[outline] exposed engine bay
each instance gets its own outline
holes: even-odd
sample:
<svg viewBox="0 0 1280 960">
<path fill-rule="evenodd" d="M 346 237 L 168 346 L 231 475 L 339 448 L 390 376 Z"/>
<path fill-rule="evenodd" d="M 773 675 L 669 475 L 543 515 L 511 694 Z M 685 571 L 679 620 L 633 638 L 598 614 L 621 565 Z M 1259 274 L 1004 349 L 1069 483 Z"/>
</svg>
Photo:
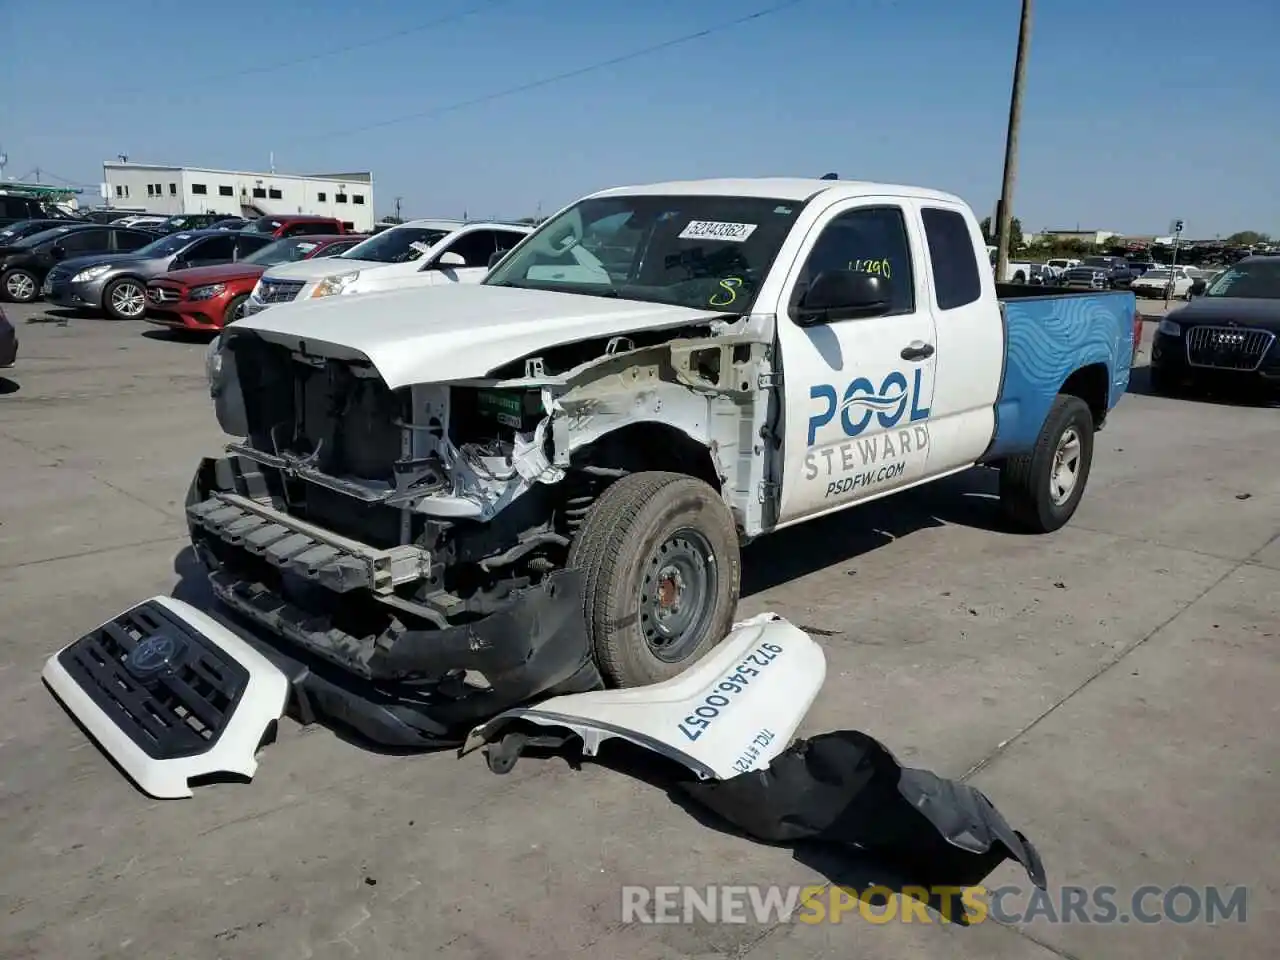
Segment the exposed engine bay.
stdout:
<svg viewBox="0 0 1280 960">
<path fill-rule="evenodd" d="M 721 488 L 743 531 L 760 523 L 756 448 L 765 426 L 769 392 L 762 387 L 770 347 L 749 332 L 718 321 L 701 327 L 570 345 L 497 371 L 485 380 L 388 388 L 371 363 L 270 342 L 247 330 L 226 336 L 215 400 L 223 431 L 245 439 L 227 445 L 227 457 L 203 461 L 186 503 L 193 541 L 219 599 L 301 650 L 377 685 L 396 684 L 383 698 L 400 703 L 407 695 L 445 717 L 428 731 L 416 723 L 397 740 L 458 739 L 470 724 L 542 692 L 574 692 L 599 686 L 584 631 L 571 623 L 582 593 L 565 563 L 575 533 L 598 493 L 618 478 L 661 460 Z M 563 634 L 557 647 L 546 634 Z"/>
</svg>

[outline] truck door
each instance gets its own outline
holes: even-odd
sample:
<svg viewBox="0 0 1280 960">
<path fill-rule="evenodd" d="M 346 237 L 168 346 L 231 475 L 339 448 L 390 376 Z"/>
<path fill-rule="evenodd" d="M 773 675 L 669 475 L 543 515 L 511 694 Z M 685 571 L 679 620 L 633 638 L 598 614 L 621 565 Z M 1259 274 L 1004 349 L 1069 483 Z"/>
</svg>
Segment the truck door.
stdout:
<svg viewBox="0 0 1280 960">
<path fill-rule="evenodd" d="M 778 316 L 778 336 L 783 372 L 784 416 L 782 487 L 777 523 L 783 524 L 837 509 L 851 502 L 882 495 L 926 477 L 930 439 L 929 422 L 936 359 L 935 332 L 922 266 L 924 254 L 912 211 L 900 198 L 862 198 L 834 203 L 812 226 L 784 284 L 785 312 Z M 891 302 L 877 315 L 835 320 L 805 327 L 796 321 L 807 290 L 819 275 L 830 270 L 878 275 L 889 283 Z"/>
<path fill-rule="evenodd" d="M 1000 388 L 1004 355 L 1004 333 L 991 271 L 980 269 L 981 234 L 976 222 L 959 206 L 931 200 L 916 201 L 928 256 L 927 265 L 931 280 L 929 305 L 934 318 L 937 351 L 947 358 L 935 375 L 929 424 L 930 446 L 927 469 L 932 476 L 970 465 L 982 456 L 990 443 L 995 429 L 995 407 Z"/>
</svg>

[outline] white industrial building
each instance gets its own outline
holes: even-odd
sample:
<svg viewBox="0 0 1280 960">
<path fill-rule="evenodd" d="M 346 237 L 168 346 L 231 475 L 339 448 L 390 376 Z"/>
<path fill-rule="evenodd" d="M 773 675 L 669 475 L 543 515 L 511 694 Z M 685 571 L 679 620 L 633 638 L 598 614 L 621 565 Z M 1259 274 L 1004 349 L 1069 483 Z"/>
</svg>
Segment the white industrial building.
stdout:
<svg viewBox="0 0 1280 960">
<path fill-rule="evenodd" d="M 302 214 L 333 217 L 342 220 L 350 231 L 369 232 L 375 223 L 372 176 L 369 172 L 305 175 L 219 170 L 215 169 L 107 161 L 103 163 L 103 191 L 106 204 L 153 214 L 216 213 L 250 218 L 266 215 Z"/>
</svg>

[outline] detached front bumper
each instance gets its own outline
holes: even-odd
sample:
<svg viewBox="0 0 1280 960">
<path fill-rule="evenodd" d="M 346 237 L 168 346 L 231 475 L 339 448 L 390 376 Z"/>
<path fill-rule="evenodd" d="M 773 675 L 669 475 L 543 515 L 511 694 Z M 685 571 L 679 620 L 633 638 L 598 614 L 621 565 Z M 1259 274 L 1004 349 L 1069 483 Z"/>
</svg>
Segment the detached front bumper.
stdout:
<svg viewBox="0 0 1280 960">
<path fill-rule="evenodd" d="M 258 466 L 238 458 L 204 459 L 189 490 L 186 507 L 193 546 L 218 600 L 259 629 L 264 653 L 288 675 L 298 718 L 307 723 L 325 716 L 380 744 L 401 748 L 458 745 L 475 724 L 549 692 L 581 691 L 602 686 L 592 659 L 582 611 L 583 579 L 577 571 L 558 571 L 469 622 L 434 624 L 416 617 L 404 590 L 427 575 L 418 547 L 379 548 L 330 533 L 271 506 Z"/>
</svg>

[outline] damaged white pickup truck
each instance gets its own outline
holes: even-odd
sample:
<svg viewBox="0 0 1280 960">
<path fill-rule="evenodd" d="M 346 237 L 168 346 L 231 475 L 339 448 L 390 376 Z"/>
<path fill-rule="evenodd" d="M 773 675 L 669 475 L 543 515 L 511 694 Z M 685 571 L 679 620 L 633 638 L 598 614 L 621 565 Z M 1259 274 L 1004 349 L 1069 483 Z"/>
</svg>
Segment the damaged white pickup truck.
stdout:
<svg viewBox="0 0 1280 960">
<path fill-rule="evenodd" d="M 1084 492 L 1097 430 L 1127 387 L 1136 313 L 1131 293 L 1055 294 L 1024 286 L 997 293 L 972 211 L 954 196 L 928 190 L 856 182 L 762 179 L 671 183 L 603 191 L 569 206 L 514 248 L 479 285 L 390 292 L 277 307 L 230 327 L 209 369 L 219 423 L 237 441 L 199 466 L 186 503 L 192 540 L 218 598 L 257 628 L 259 649 L 287 674 L 298 713 L 340 721 L 379 743 L 404 746 L 456 745 L 476 723 L 540 696 L 660 682 L 681 672 L 726 637 L 738 601 L 741 542 L 979 464 L 1001 467 L 1001 493 L 1010 517 L 1028 529 L 1050 532 L 1068 521 Z M 732 699 L 714 693 L 680 728 L 692 742 Z"/>
</svg>

